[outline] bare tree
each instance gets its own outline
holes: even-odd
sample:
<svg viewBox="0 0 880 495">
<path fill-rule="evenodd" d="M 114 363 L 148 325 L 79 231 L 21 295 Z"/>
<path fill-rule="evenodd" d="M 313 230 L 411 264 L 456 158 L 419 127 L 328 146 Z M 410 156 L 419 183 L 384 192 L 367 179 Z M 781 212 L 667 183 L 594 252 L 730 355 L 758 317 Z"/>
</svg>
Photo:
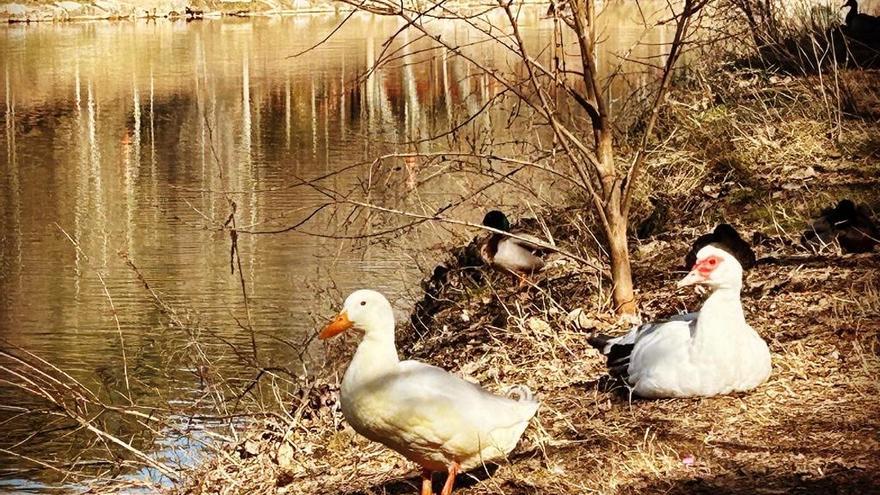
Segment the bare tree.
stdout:
<svg viewBox="0 0 880 495">
<path fill-rule="evenodd" d="M 591 146 L 585 145 L 580 137 L 556 124 L 561 129 L 556 132 L 561 142 L 570 141 L 579 153 L 572 152 L 568 144 L 565 149 L 574 163 L 586 163 L 577 168 L 587 170 L 582 173 L 584 183 L 588 186 L 593 203 L 605 232 L 610 256 L 612 279 L 614 283 L 613 297 L 619 311 L 626 313 L 635 312 L 635 304 L 628 248 L 627 229 L 634 188 L 643 170 L 648 149 L 658 115 L 671 79 L 673 69 L 678 60 L 693 17 L 706 4 L 707 0 L 686 0 L 678 12 L 673 11 L 675 31 L 643 132 L 640 145 L 628 165 L 618 163 L 615 149 L 612 122 L 606 103 L 606 96 L 602 93 L 595 56 L 596 49 L 596 6 L 593 0 L 573 0 L 570 4 L 571 14 L 565 22 L 576 34 L 583 71 L 581 75 L 587 94 L 581 96 L 571 90 L 572 95 L 589 117 L 593 130 Z M 599 188 L 592 185 L 597 178 Z"/>
<path fill-rule="evenodd" d="M 561 176 L 581 191 L 593 208 L 610 265 L 614 303 L 620 313 L 633 313 L 636 309 L 628 246 L 628 224 L 636 188 L 652 148 L 654 129 L 677 63 L 708 0 L 685 0 L 676 4 L 662 2 L 662 11 L 652 25 L 643 14 L 646 33 L 660 24 L 675 26 L 671 41 L 663 43 L 658 64 L 651 58 L 632 60 L 627 53 L 619 56 L 621 64 L 613 74 L 601 73 L 597 54 L 600 43 L 600 9 L 595 0 L 554 1 L 548 12 L 554 27 L 552 46 L 529 47 L 522 33 L 522 6 L 507 0 L 485 7 L 457 7 L 444 1 L 426 4 L 388 0 L 342 0 L 358 10 L 401 19 L 404 23 L 384 44 L 369 73 L 377 71 L 384 65 L 400 61 L 413 42 L 408 36 L 401 42 L 402 33 L 416 33 L 418 40 L 432 43 L 421 52 L 442 51 L 444 55 L 463 59 L 474 70 L 500 87 L 503 98 L 493 98 L 478 111 L 487 112 L 506 101 L 516 117 L 524 118 L 527 109 L 530 124 L 552 137 L 552 144 L 532 143 L 538 157 L 518 164 Z M 638 101 L 639 115 L 627 123 L 609 110 L 610 78 L 619 75 L 623 62 L 638 63 L 649 76 L 633 88 L 632 98 Z M 451 23 L 462 27 L 482 37 L 477 41 L 461 42 L 442 36 Z M 505 53 L 514 63 L 503 67 L 493 66 L 478 54 L 490 46 Z M 497 153 L 489 154 L 473 145 L 467 152 L 473 160 L 506 160 Z M 451 150 L 459 161 L 463 152 L 459 150 Z M 450 135 L 462 130 L 459 126 L 451 128 Z M 369 208 L 369 204 L 361 203 L 350 206 Z M 635 3 L 641 14 L 643 5 Z M 436 220 L 448 220 L 434 214 Z"/>
</svg>

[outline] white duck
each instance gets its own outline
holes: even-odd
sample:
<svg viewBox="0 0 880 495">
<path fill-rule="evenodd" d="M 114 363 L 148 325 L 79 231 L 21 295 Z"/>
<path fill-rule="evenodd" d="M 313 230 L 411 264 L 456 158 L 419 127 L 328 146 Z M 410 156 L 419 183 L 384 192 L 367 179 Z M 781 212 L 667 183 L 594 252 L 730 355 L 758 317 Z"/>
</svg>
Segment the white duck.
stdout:
<svg viewBox="0 0 880 495">
<path fill-rule="evenodd" d="M 423 468 L 421 495 L 432 495 L 431 472 L 447 470 L 448 476 L 441 495 L 450 495 L 457 474 L 505 456 L 513 449 L 539 406 L 524 387 L 519 401 L 495 395 L 440 368 L 412 360 L 399 361 L 395 344 L 395 322 L 391 306 L 384 296 L 372 290 L 357 290 L 346 299 L 343 310 L 318 336 L 322 341 L 353 327 L 362 330 L 365 334 L 344 376 L 341 386 L 341 406 L 344 416 L 355 431 L 396 451 Z"/>
<path fill-rule="evenodd" d="M 742 267 L 734 256 L 716 245 L 708 245 L 698 251 L 693 269 L 678 283 L 678 287 L 699 284 L 705 285 L 712 291 L 699 312 L 676 316 L 668 320 L 640 325 L 624 336 L 613 338 L 601 335 L 590 338 L 590 343 L 608 357 L 608 366 L 612 375 L 622 378 L 636 395 L 648 398 L 712 396 L 753 389 L 765 381 L 771 372 L 771 361 L 768 347 L 762 338 L 746 323 L 740 299 L 742 283 Z"/>
</svg>

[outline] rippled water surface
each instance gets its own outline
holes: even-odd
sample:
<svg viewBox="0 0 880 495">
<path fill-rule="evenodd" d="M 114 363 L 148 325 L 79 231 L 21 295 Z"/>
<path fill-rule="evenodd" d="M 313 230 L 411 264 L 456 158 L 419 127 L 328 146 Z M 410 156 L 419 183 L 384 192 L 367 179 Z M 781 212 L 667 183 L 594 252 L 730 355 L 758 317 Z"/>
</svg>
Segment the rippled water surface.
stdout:
<svg viewBox="0 0 880 495">
<path fill-rule="evenodd" d="M 182 367 L 171 381 L 167 369 L 170 357 L 199 351 L 188 345 L 192 338 L 172 330 L 150 291 L 217 342 L 220 356 L 224 344 L 250 350 L 253 327 L 261 365 L 301 369 L 304 349 L 320 352 L 308 339 L 336 301 L 351 288 L 367 286 L 387 292 L 403 310 L 419 291 L 417 280 L 438 252 L 415 250 L 451 240 L 446 229 L 425 228 L 405 243 L 352 242 L 323 236 L 344 234 L 349 237 L 379 228 L 366 216 L 321 212 L 293 231 L 271 234 L 238 234 L 238 260 L 230 257 L 232 241 L 224 223 L 245 231 L 286 230 L 328 201 L 324 193 L 300 183 L 389 152 L 431 151 L 436 143 L 394 144 L 434 135 L 478 108 L 498 90 L 489 79 L 474 77 L 462 61 L 450 56 L 419 57 L 419 39 L 403 50 L 400 62 L 367 76 L 388 35 L 400 26 L 395 20 L 357 15 L 328 42 L 298 58 L 287 58 L 319 42 L 343 17 L 331 14 L 274 19 L 45 24 L 0 27 L 0 68 L 4 95 L 0 163 L 0 338 L 7 349 L 23 348 L 60 367 L 100 395 L 115 401 L 127 389 L 136 403 L 191 401 L 205 385 L 197 370 Z M 385 180 L 373 193 L 400 197 L 402 202 L 443 204 L 469 192 L 451 176 L 412 198 L 411 163 L 402 160 L 381 174 L 364 177 L 363 168 L 335 175 L 322 183 L 341 191 L 355 191 L 361 180 Z M 27 436 L 48 426 L 18 417 L 2 425 L 2 448 L 24 441 L 15 450 L 65 458 L 69 453 L 58 433 Z M 625 49 L 633 40 L 626 28 L 636 10 L 605 13 L 612 46 Z M 15 388 L 0 383 L 0 420 L 7 421 L 34 401 Z M 538 50 L 549 41 L 551 25 L 536 11 L 527 14 L 524 36 Z M 27 461 L 3 456 L 0 475 L 20 487 L 35 475 Z M 504 52 L 479 53 L 487 63 L 504 62 Z M 444 36 L 463 41 L 469 34 L 452 27 Z M 480 211 L 462 211 L 457 216 L 478 221 Z M 235 359 L 219 359 L 217 366 L 235 367 Z M 503 137 L 505 128 L 485 127 Z M 242 281 L 250 303 L 244 304 Z"/>
</svg>

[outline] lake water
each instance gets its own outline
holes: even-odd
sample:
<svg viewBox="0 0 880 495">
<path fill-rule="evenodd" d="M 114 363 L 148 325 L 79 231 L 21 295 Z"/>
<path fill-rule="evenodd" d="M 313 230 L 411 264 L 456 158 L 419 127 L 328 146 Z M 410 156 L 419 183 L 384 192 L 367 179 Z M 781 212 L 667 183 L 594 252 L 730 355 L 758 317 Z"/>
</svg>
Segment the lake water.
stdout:
<svg viewBox="0 0 880 495">
<path fill-rule="evenodd" d="M 465 241 L 476 232 L 430 224 L 383 239 L 363 236 L 405 222 L 343 208 L 327 208 L 309 216 L 329 200 L 324 189 L 424 213 L 466 197 L 488 179 L 427 167 L 416 159 L 395 158 L 372 167 L 366 165 L 382 154 L 454 150 L 461 143 L 447 138 L 421 142 L 478 111 L 501 88 L 449 53 L 421 51 L 428 44 L 409 33 L 396 44 L 403 56 L 383 70 L 364 76 L 383 49 L 383 41 L 401 25 L 393 19 L 356 15 L 325 44 L 301 56 L 288 58 L 320 41 L 343 19 L 344 13 L 308 16 L 181 22 L 109 22 L 0 26 L 0 67 L 4 96 L 0 164 L 0 347 L 20 355 L 26 350 L 56 365 L 109 402 L 151 405 L 196 403 L 204 386 L 202 350 L 217 367 L 235 375 L 239 361 L 229 349 L 258 347 L 258 365 L 301 372 L 321 351 L 310 337 L 350 290 L 366 286 L 386 292 L 403 313 L 419 295 L 419 279 L 442 255 L 441 247 Z M 0 447 L 44 459 L 73 462 L 74 446 L 86 438 L 20 411 L 40 402 L 0 381 Z M 643 32 L 633 21 L 639 11 L 630 4 L 605 11 L 607 50 L 625 52 Z M 39 480 L 56 483 L 61 479 L 23 459 L 0 454 L 0 482 L 21 489 L 42 490 Z M 526 43 L 544 58 L 553 28 L 538 8 L 523 12 Z M 172 327 L 131 265 L 207 344 L 194 346 L 199 337 Z M 490 114 L 471 124 L 475 132 L 503 143 L 517 131 Z M 484 190 L 471 200 L 522 209 L 522 195 L 502 194 L 503 186 Z M 279 231 L 310 218 L 295 230 L 271 234 L 238 234 L 238 259 L 231 259 L 230 230 L 222 228 L 232 214 L 237 229 L 253 232 Z M 456 218 L 478 222 L 483 213 L 470 202 L 446 213 Z M 511 64 L 508 54 L 497 48 L 478 52 L 487 64 Z M 474 34 L 452 26 L 442 35 L 463 44 Z M 559 194 L 531 197 L 534 204 L 553 202 Z M 602 56 L 603 71 L 612 71 L 618 60 Z M 331 174 L 315 188 L 301 182 Z M 650 37 L 655 52 L 664 35 Z"/>
</svg>

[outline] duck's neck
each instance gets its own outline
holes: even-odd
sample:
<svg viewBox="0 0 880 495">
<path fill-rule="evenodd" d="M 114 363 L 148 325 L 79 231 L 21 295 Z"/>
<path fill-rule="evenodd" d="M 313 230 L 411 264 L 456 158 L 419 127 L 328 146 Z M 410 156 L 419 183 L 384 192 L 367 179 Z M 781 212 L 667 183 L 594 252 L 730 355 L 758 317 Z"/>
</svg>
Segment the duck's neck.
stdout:
<svg viewBox="0 0 880 495">
<path fill-rule="evenodd" d="M 384 328 L 380 331 L 367 331 L 358 347 L 346 372 L 344 382 L 361 383 L 373 380 L 396 370 L 399 363 L 399 359 L 394 339 L 394 323 L 393 317 L 388 321 L 379 322 Z"/>
<path fill-rule="evenodd" d="M 740 287 L 718 288 L 708 297 L 700 310 L 693 339 L 693 345 L 698 348 L 712 347 L 724 342 L 726 334 L 736 331 L 746 325 L 740 297 Z"/>
<path fill-rule="evenodd" d="M 489 237 L 487 241 L 485 246 L 486 256 L 491 259 L 497 254 L 498 250 L 499 244 L 506 236 L 496 233 L 492 233 Z"/>
<path fill-rule="evenodd" d="M 858 14 L 858 6 L 857 2 L 852 2 L 848 4 L 850 8 L 845 18 L 845 24 L 850 27 L 852 23 Z"/>
</svg>

